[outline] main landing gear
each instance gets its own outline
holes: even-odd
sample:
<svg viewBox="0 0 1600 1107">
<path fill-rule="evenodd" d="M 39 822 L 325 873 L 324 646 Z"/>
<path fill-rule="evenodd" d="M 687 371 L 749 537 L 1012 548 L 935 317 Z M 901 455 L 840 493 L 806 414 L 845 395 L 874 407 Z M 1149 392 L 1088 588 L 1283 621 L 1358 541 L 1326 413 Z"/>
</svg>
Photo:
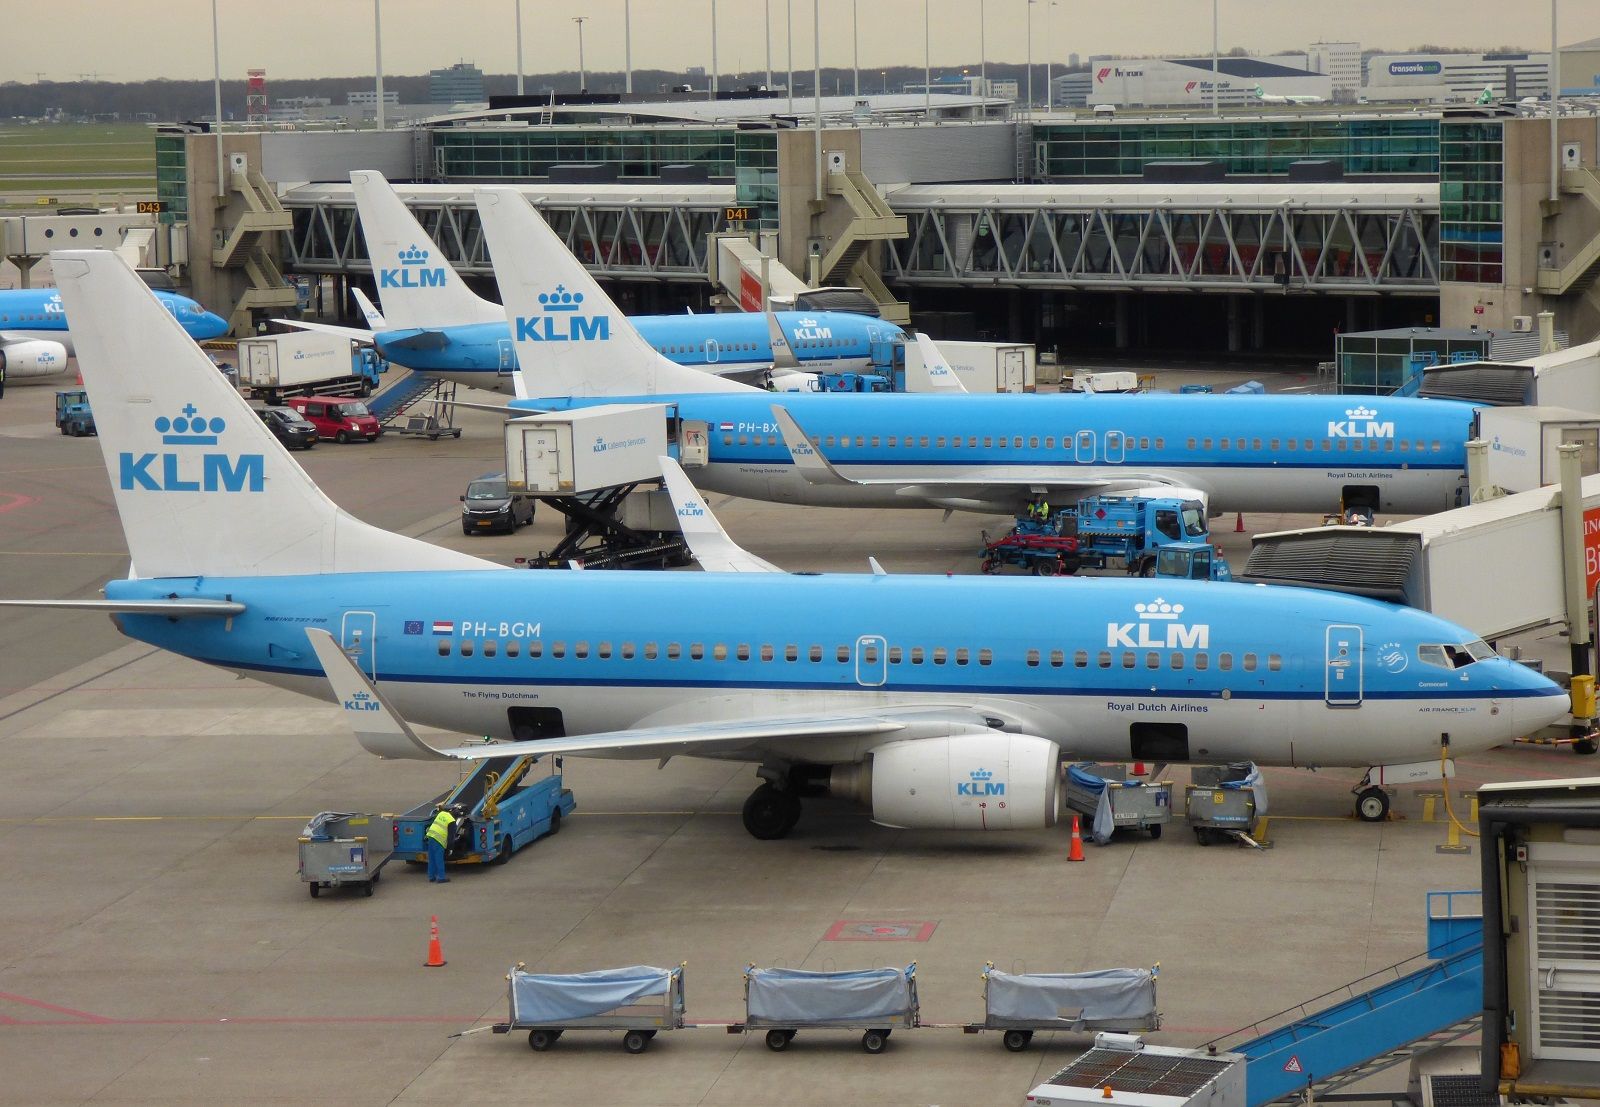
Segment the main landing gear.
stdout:
<svg viewBox="0 0 1600 1107">
<path fill-rule="evenodd" d="M 774 840 L 784 838 L 799 821 L 802 811 L 801 799 L 793 790 L 786 788 L 781 789 L 770 783 L 762 783 L 746 800 L 742 813 L 743 826 L 752 836 L 760 840 Z"/>
</svg>

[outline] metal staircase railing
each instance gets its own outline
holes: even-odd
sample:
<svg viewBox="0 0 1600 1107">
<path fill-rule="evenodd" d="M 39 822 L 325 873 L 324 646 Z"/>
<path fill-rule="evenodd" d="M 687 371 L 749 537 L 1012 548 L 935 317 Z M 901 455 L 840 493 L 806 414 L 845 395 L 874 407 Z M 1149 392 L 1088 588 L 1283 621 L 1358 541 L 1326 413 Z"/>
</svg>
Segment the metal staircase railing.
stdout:
<svg viewBox="0 0 1600 1107">
<path fill-rule="evenodd" d="M 1567 263 L 1558 269 L 1541 267 L 1537 270 L 1536 289 L 1542 295 L 1560 295 L 1587 290 L 1600 276 L 1600 233 L 1589 239 Z M 1560 191 L 1565 194 L 1582 195 L 1595 209 L 1600 209 L 1600 177 L 1593 168 L 1581 167 L 1560 170 Z"/>
</svg>

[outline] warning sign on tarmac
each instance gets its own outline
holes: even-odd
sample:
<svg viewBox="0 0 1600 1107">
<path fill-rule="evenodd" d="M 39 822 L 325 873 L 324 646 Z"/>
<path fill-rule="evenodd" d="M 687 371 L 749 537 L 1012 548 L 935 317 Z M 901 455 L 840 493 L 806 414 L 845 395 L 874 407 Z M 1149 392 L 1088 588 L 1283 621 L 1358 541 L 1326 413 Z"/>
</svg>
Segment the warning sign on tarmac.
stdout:
<svg viewBox="0 0 1600 1107">
<path fill-rule="evenodd" d="M 1299 1073 L 1303 1071 L 1301 1063 L 1297 1055 L 1290 1057 L 1283 1067 L 1284 1072 Z"/>
</svg>

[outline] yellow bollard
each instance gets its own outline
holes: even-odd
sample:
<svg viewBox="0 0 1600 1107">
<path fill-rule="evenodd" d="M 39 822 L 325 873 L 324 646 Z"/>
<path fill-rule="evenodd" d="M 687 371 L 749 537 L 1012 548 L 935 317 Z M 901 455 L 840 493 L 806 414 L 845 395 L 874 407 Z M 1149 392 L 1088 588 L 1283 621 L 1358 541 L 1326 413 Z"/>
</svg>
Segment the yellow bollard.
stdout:
<svg viewBox="0 0 1600 1107">
<path fill-rule="evenodd" d="M 1479 820 L 1479 798 L 1476 792 L 1466 794 L 1469 801 L 1469 817 L 1468 822 L 1472 824 L 1477 824 Z"/>
<path fill-rule="evenodd" d="M 1271 848 L 1273 844 L 1269 838 L 1269 828 L 1270 818 L 1261 816 L 1256 822 L 1250 836 L 1262 849 Z"/>
<path fill-rule="evenodd" d="M 1431 823 L 1436 821 L 1436 801 L 1440 798 L 1440 794 L 1434 793 L 1417 793 L 1423 801 L 1423 807 L 1422 822 Z"/>
</svg>

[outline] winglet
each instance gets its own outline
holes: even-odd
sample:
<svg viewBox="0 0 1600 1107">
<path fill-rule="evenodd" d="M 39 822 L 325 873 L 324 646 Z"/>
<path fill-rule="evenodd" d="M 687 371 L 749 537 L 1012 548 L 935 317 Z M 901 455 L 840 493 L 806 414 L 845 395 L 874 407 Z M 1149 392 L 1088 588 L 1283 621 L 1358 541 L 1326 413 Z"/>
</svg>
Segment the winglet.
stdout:
<svg viewBox="0 0 1600 1107">
<path fill-rule="evenodd" d="M 664 480 L 672 500 L 679 524 L 692 553 L 706 572 L 783 572 L 779 568 L 739 547 L 724 530 L 699 492 L 677 462 L 664 456 L 659 459 Z"/>
<path fill-rule="evenodd" d="M 874 556 L 869 556 L 868 560 L 872 575 L 888 575 L 887 571 L 885 570 Z"/>
<path fill-rule="evenodd" d="M 796 369 L 800 366 L 780 320 L 774 312 L 768 311 L 765 315 L 769 332 L 769 340 L 772 352 L 772 365 L 774 369 Z"/>
<path fill-rule="evenodd" d="M 924 368 L 928 376 L 930 389 L 935 392 L 966 394 L 967 391 L 943 354 L 929 337 L 919 332 L 915 338 Z"/>
<path fill-rule="evenodd" d="M 808 483 L 816 485 L 847 485 L 856 483 L 840 474 L 812 443 L 804 431 L 782 405 L 772 405 L 772 410 L 777 421 L 785 444 L 797 468 Z"/>
<path fill-rule="evenodd" d="M 306 633 L 346 718 L 363 748 L 381 758 L 417 760 L 453 760 L 448 756 L 422 742 L 329 633 L 321 629 L 307 628 Z"/>
<path fill-rule="evenodd" d="M 382 313 L 359 287 L 351 287 L 351 296 L 356 302 L 369 328 L 375 332 L 389 329 L 386 319 Z"/>
</svg>

